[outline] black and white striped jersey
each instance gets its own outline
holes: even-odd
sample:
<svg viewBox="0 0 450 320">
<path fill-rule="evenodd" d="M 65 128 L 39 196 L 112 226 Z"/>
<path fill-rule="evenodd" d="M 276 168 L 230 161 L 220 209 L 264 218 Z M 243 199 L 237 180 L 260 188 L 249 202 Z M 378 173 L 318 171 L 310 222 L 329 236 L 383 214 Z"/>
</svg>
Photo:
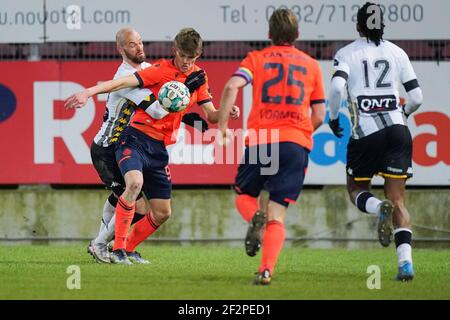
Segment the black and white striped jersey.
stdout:
<svg viewBox="0 0 450 320">
<path fill-rule="evenodd" d="M 103 124 L 93 140 L 99 146 L 107 147 L 116 141 L 121 133 L 128 124 L 133 113 L 134 112 L 135 102 L 141 101 L 144 96 L 150 95 L 151 91 L 148 89 L 125 88 L 111 93 L 108 96 L 105 113 L 103 119 Z M 113 79 L 115 79 L 129 75 L 134 74 L 137 70 L 124 61 L 119 67 Z M 152 65 L 144 61 L 141 65 L 141 68 L 144 69 Z"/>
<path fill-rule="evenodd" d="M 340 76 L 347 80 L 348 105 L 352 123 L 352 138 L 357 139 L 367 136 L 384 128 L 395 124 L 406 125 L 406 121 L 400 105 L 399 86 L 403 85 L 408 92 L 418 86 L 416 75 L 407 54 L 399 47 L 388 41 L 383 41 L 377 46 L 363 37 L 340 49 L 336 54 L 334 61 L 334 72 L 333 77 Z"/>
</svg>

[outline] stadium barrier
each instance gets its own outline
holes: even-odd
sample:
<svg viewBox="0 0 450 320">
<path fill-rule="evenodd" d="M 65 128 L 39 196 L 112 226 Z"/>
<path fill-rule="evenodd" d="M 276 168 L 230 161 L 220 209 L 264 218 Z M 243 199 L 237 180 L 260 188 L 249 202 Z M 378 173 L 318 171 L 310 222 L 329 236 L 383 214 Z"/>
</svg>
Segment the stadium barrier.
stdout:
<svg viewBox="0 0 450 320">
<path fill-rule="evenodd" d="M 24 186 L 15 190 L 0 190 L 0 199 L 2 206 L 0 213 L 0 243 L 45 243 L 52 240 L 67 241 L 80 240 L 87 241 L 97 233 L 101 215 L 101 209 L 108 194 L 105 190 L 89 190 L 83 189 L 57 190 L 41 186 Z M 286 221 L 287 243 L 317 248 L 326 247 L 374 248 L 379 246 L 376 234 L 376 220 L 361 213 L 349 202 L 345 187 L 340 186 L 305 189 L 299 199 L 298 203 L 290 206 Z M 234 192 L 229 189 L 190 189 L 173 191 L 173 213 L 169 221 L 165 224 L 148 240 L 152 243 L 171 242 L 184 244 L 217 242 L 238 246 L 243 245 L 247 224 L 234 209 Z M 412 217 L 415 246 L 448 246 L 450 242 L 450 221 L 447 216 L 450 203 L 449 191 L 445 189 L 413 189 L 408 191 L 407 202 Z M 376 189 L 375 194 L 382 196 L 382 190 Z"/>
</svg>

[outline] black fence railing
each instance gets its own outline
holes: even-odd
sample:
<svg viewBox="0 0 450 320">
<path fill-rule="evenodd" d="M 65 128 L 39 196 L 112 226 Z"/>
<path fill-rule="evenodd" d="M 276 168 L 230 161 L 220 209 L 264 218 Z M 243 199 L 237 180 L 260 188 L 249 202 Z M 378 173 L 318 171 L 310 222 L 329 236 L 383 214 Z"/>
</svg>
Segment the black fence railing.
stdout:
<svg viewBox="0 0 450 320">
<path fill-rule="evenodd" d="M 53 42 L 55 43 L 31 44 L 0 44 L 0 61 L 7 60 L 114 60 L 120 58 L 114 42 L 87 42 L 81 43 Z M 263 41 L 219 41 L 205 42 L 202 60 L 238 60 L 243 58 L 249 51 L 263 48 L 270 43 Z M 428 61 L 437 61 L 450 60 L 450 40 L 399 40 L 394 42 L 406 51 L 411 60 Z M 352 41 L 298 41 L 295 46 L 317 59 L 324 60 L 333 59 L 337 50 Z M 166 58 L 172 56 L 172 42 L 145 42 L 144 47 L 148 59 Z"/>
</svg>

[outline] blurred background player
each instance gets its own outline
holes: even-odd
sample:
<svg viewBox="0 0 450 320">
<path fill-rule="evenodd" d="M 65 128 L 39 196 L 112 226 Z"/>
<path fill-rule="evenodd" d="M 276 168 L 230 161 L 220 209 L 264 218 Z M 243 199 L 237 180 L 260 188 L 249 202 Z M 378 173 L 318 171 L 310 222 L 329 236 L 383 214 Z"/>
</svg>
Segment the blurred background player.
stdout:
<svg viewBox="0 0 450 320">
<path fill-rule="evenodd" d="M 412 66 L 406 53 L 396 45 L 382 38 L 384 30 L 383 18 L 380 6 L 367 2 L 357 13 L 357 30 L 362 38 L 358 39 L 337 52 L 334 61 L 335 72 L 332 79 L 329 95 L 330 103 L 330 126 L 334 134 L 339 138 L 343 136 L 339 121 L 339 108 L 346 87 L 348 93 L 349 107 L 352 123 L 352 133 L 347 148 L 347 189 L 352 202 L 362 211 L 370 214 L 379 215 L 378 234 L 380 243 L 384 246 L 388 246 L 392 236 L 392 221 L 394 226 L 394 233 L 398 259 L 398 280 L 410 280 L 415 276 L 412 264 L 411 241 L 412 235 L 410 217 L 405 205 L 405 181 L 412 176 L 412 141 L 406 120 L 422 103 L 422 93 Z M 377 174 L 385 178 L 384 191 L 387 200 L 380 201 L 370 192 L 372 176 Z M 404 86 L 409 98 L 407 103 L 401 107 L 397 86 L 401 84 Z"/>
<path fill-rule="evenodd" d="M 126 88 L 135 87 L 148 88 L 157 95 L 161 86 L 168 81 L 175 80 L 185 83 L 191 93 L 190 102 L 187 108 L 180 112 L 174 113 L 153 115 L 150 111 L 157 101 L 154 95 L 151 95 L 147 108 L 137 109 L 131 120 L 130 126 L 125 129 L 119 140 L 119 144 L 116 153 L 116 159 L 125 180 L 126 189 L 119 199 L 116 209 L 116 225 L 114 249 L 111 255 L 111 261 L 115 263 L 130 264 L 126 252 L 133 252 L 137 245 L 147 238 L 163 223 L 171 216 L 170 200 L 171 196 L 171 183 L 166 146 L 176 142 L 176 131 L 179 127 L 183 116 L 194 104 L 200 105 L 210 123 L 217 123 L 219 111 L 213 105 L 206 74 L 195 63 L 202 52 L 203 42 L 198 32 L 191 28 L 185 28 L 178 33 L 174 41 L 174 60 L 161 59 L 150 67 L 129 76 L 105 82 L 69 97 L 65 104 L 72 107 L 80 107 L 86 104 L 88 98 L 96 94 L 110 92 Z M 132 217 L 135 211 L 135 204 L 141 188 L 150 202 L 151 211 L 140 221 L 135 226 L 127 238 Z M 238 107 L 232 107 L 230 112 L 233 119 L 239 118 L 239 111 Z"/>
<path fill-rule="evenodd" d="M 308 162 L 308 155 L 312 148 L 312 132 L 322 124 L 325 114 L 325 98 L 321 71 L 317 61 L 293 46 L 299 35 L 297 18 L 290 10 L 278 9 L 271 15 L 269 23 L 269 37 L 272 41 L 272 45 L 262 50 L 250 52 L 241 63 L 239 68 L 227 82 L 221 97 L 219 127 L 223 139 L 228 139 L 227 126 L 228 116 L 240 89 L 251 82 L 253 86 L 252 108 L 248 120 L 247 129 L 260 140 L 246 139 L 245 155 L 239 167 L 235 183 L 237 210 L 249 224 L 245 242 L 246 253 L 250 256 L 255 256 L 261 245 L 261 232 L 265 225 L 262 241 L 262 259 L 254 284 L 269 285 L 285 238 L 285 230 L 284 221 L 289 204 L 296 201 L 302 189 Z M 261 160 L 258 148 L 267 147 L 267 153 L 272 162 L 279 160 L 279 167 L 276 173 L 269 175 L 261 174 L 265 166 Z M 269 192 L 269 201 L 267 207 L 267 224 L 258 204 L 258 197 L 263 188 Z M 257 155 L 258 163 L 254 164 L 250 161 L 252 155 Z M 272 140 L 273 131 L 278 135 L 278 139 Z"/>
</svg>

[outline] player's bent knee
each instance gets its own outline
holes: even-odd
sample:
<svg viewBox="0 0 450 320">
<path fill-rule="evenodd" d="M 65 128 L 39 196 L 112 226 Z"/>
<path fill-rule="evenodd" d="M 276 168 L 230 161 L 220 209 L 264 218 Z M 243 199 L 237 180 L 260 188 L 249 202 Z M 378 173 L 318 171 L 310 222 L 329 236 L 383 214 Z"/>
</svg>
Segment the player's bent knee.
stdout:
<svg viewBox="0 0 450 320">
<path fill-rule="evenodd" d="M 154 210 L 153 214 L 155 218 L 159 223 L 163 223 L 169 219 L 171 215 L 171 209 L 169 208 L 165 209 Z"/>
<path fill-rule="evenodd" d="M 144 182 L 140 179 L 133 179 L 133 180 L 129 182 L 129 183 L 126 187 L 128 190 L 134 193 L 139 193 L 141 190 L 143 183 Z"/>
</svg>

